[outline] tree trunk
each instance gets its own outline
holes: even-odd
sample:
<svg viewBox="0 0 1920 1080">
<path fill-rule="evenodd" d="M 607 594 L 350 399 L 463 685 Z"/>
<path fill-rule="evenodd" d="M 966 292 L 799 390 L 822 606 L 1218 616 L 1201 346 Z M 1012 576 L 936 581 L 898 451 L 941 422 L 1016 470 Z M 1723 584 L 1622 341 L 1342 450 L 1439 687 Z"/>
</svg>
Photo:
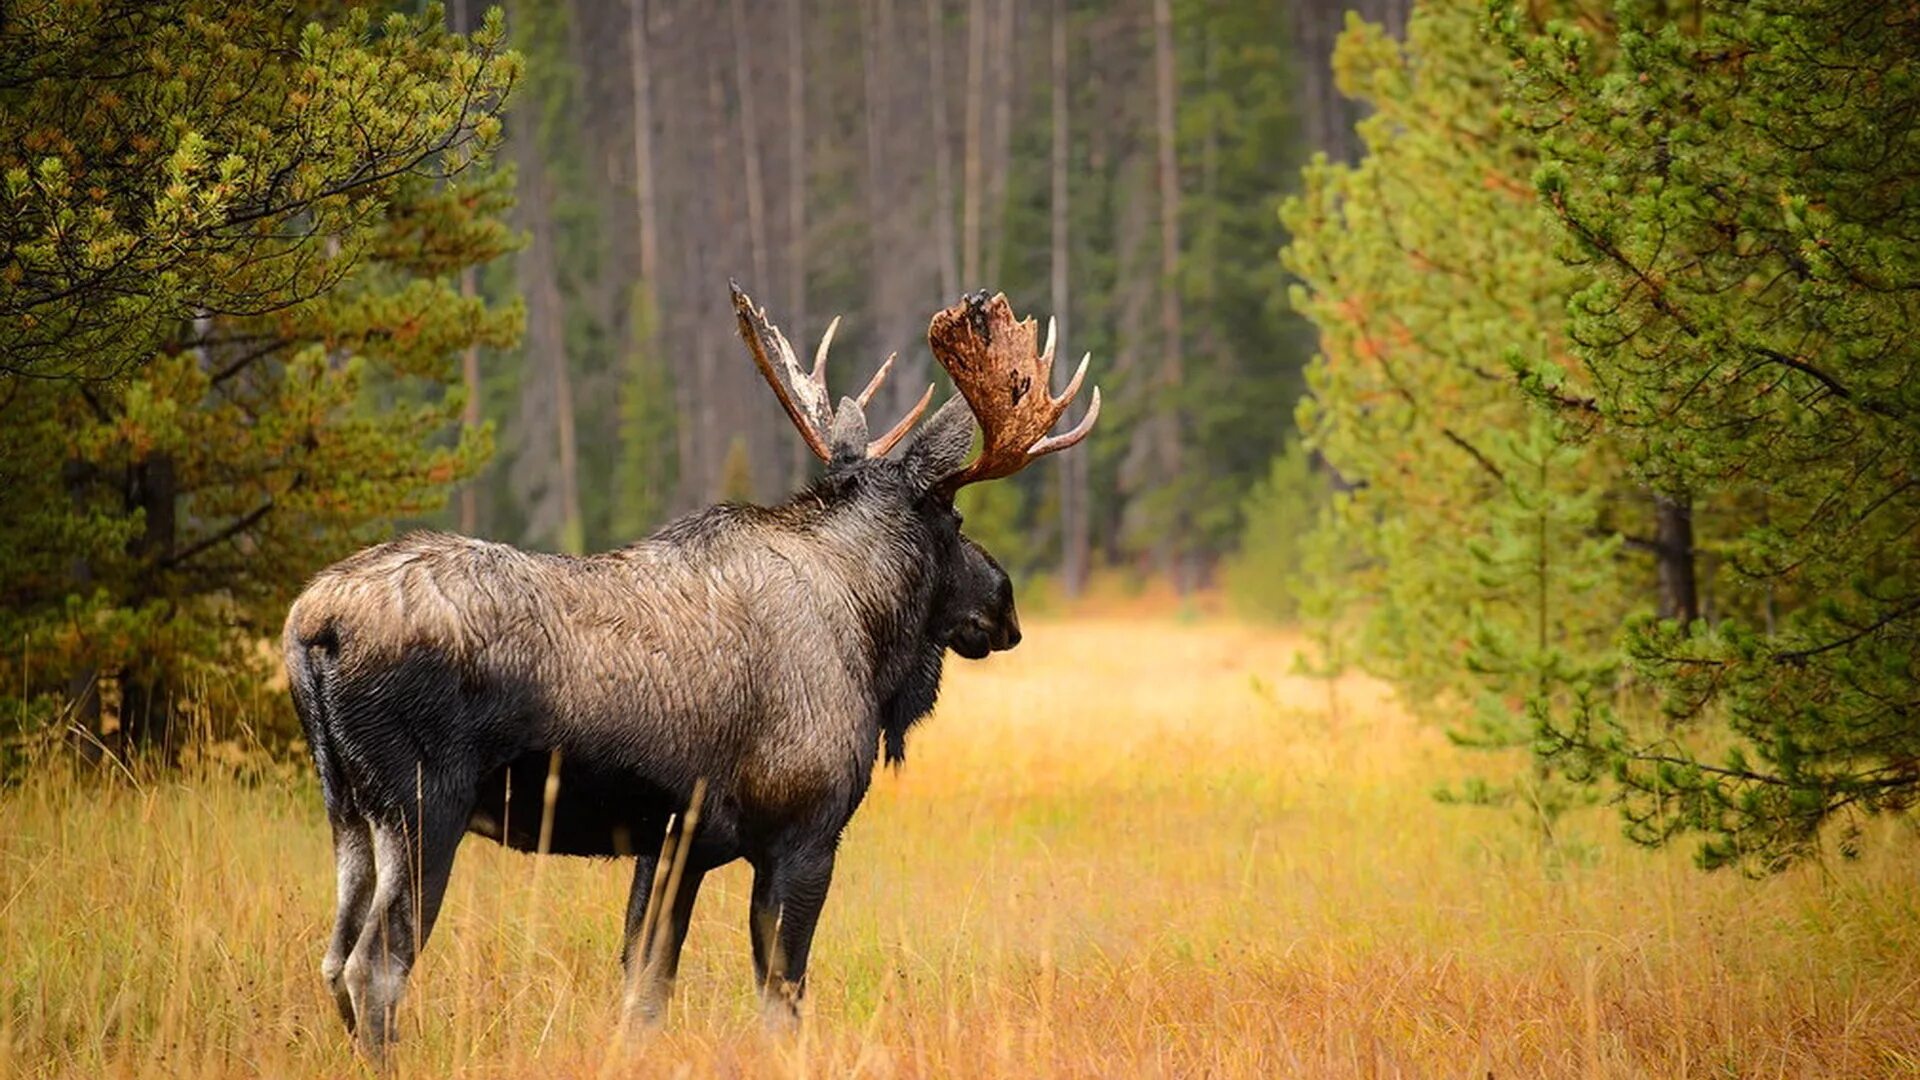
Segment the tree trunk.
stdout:
<svg viewBox="0 0 1920 1080">
<path fill-rule="evenodd" d="M 1348 160 L 1344 147 L 1337 142 L 1339 128 L 1327 36 L 1323 32 L 1326 15 L 1317 5 L 1302 0 L 1292 5 L 1293 52 L 1298 73 L 1299 99 L 1297 107 L 1309 151 L 1322 151 L 1336 161 Z"/>
<path fill-rule="evenodd" d="M 735 78 L 741 143 L 744 161 L 749 243 L 755 291 L 771 288 L 762 178 L 758 141 L 759 134 L 754 111 L 754 92 L 747 52 L 748 30 L 743 9 L 743 0 L 730 0 L 733 35 Z"/>
<path fill-rule="evenodd" d="M 462 375 L 466 396 L 462 413 L 462 427 L 468 434 L 477 430 L 483 422 L 481 378 L 479 360 L 479 349 L 477 343 L 468 346 L 462 357 Z M 466 535 L 473 535 L 478 531 L 479 517 L 479 479 L 475 476 L 462 485 L 459 501 L 459 531 Z M 472 298 L 476 292 L 475 270 L 470 266 L 463 269 L 460 278 L 460 290 L 463 297 Z"/>
<path fill-rule="evenodd" d="M 963 184 L 961 289 L 981 288 L 981 238 L 983 127 L 986 45 L 986 0 L 968 0 L 968 55 L 963 164 Z"/>
<path fill-rule="evenodd" d="M 931 137 L 934 143 L 935 207 L 934 240 L 939 250 L 940 298 L 942 303 L 951 303 L 960 293 L 960 269 L 955 235 L 952 155 L 945 72 L 944 0 L 926 0 L 929 83 L 931 102 Z"/>
<path fill-rule="evenodd" d="M 1170 0 L 1154 0 L 1156 94 L 1161 250 L 1160 298 L 1161 364 L 1155 383 L 1157 390 L 1157 479 L 1164 485 L 1184 487 L 1182 411 L 1176 403 L 1183 380 L 1182 319 L 1180 296 L 1180 197 L 1177 153 L 1175 60 Z M 1175 499 L 1171 519 L 1161 522 L 1159 560 L 1163 568 L 1172 572 L 1177 586 L 1184 591 L 1195 585 L 1196 569 L 1185 556 L 1176 530 L 1184 526 L 1184 498 Z"/>
<path fill-rule="evenodd" d="M 785 0 L 787 46 L 788 228 L 788 314 L 803 349 L 808 337 L 807 239 L 806 235 L 807 157 L 806 129 L 804 24 L 801 8 L 802 0 Z M 790 453 L 789 464 L 790 486 L 796 488 L 804 484 L 814 461 L 802 440 L 789 440 Z"/>
<path fill-rule="evenodd" d="M 657 311 L 658 237 L 653 151 L 651 74 L 647 45 L 647 0 L 630 0 L 630 56 L 634 134 L 636 211 L 639 229 L 639 275 L 644 300 L 648 308 Z"/>
<path fill-rule="evenodd" d="M 1050 212 L 1051 218 L 1051 305 L 1064 356 L 1071 360 L 1070 301 L 1069 159 L 1071 150 L 1069 121 L 1067 19 L 1065 0 L 1051 0 L 1051 75 L 1052 143 Z M 1083 506 L 1085 494 L 1084 454 L 1061 454 L 1057 464 L 1061 542 L 1061 584 L 1068 597 L 1077 597 L 1083 591 L 1087 573 L 1088 534 Z M 1073 369 L 1071 364 L 1055 361 L 1056 383 L 1063 383 Z"/>
<path fill-rule="evenodd" d="M 729 392 L 727 373 L 722 370 L 722 358 L 729 355 L 720 339 L 719 320 L 711 316 L 699 320 L 697 352 L 700 384 L 699 428 L 704 440 L 698 451 L 702 476 L 700 504 L 722 499 L 724 458 L 733 433 L 742 429 L 743 399 Z M 708 213 L 695 234 L 709 240 L 698 248 L 696 263 L 701 269 L 691 280 L 702 282 L 722 276 L 717 271 L 739 252 L 733 227 L 737 222 L 726 190 L 717 180 L 730 174 L 725 118 L 725 91 L 718 66 L 707 67 L 707 114 L 705 121 L 709 137 L 708 179 L 704 202 Z M 704 301 L 695 310 L 719 312 L 717 300 L 711 309 Z M 724 337 L 738 340 L 731 332 Z"/>
<path fill-rule="evenodd" d="M 541 455 L 537 438 L 516 462 L 516 485 L 529 503 L 528 526 L 536 541 L 550 543 L 564 551 L 578 552 L 584 541 L 579 505 L 572 392 L 565 337 L 565 302 L 558 285 L 551 186 L 536 140 L 522 134 L 517 149 L 522 220 L 530 238 L 517 259 L 516 274 L 526 302 L 525 358 L 534 376 L 526 381 L 522 404 L 522 426 L 530 434 L 549 436 L 552 459 Z"/>
<path fill-rule="evenodd" d="M 891 0 L 870 0 L 865 4 L 859 30 L 862 48 L 862 85 L 864 117 L 866 224 L 869 250 L 867 280 L 869 320 L 882 343 L 886 340 L 880 329 L 890 320 L 889 295 L 892 275 L 881 268 L 889 267 L 895 209 L 889 196 L 886 141 L 891 119 L 887 93 L 891 80 L 886 61 L 889 44 L 885 33 L 890 20 Z"/>
<path fill-rule="evenodd" d="M 483 421 L 481 381 L 478 344 L 471 344 L 464 352 L 462 360 L 462 376 L 466 396 L 462 414 L 463 430 L 470 433 L 479 428 Z M 474 476 L 462 485 L 459 496 L 458 527 L 461 534 L 472 535 L 478 531 L 480 478 Z M 450 10 L 453 32 L 464 34 L 469 31 L 468 0 L 454 0 Z M 464 298 L 472 298 L 476 291 L 476 277 L 474 268 L 470 266 L 463 269 L 460 276 L 460 291 Z"/>
<path fill-rule="evenodd" d="M 1686 496 L 1673 497 L 1655 493 L 1654 497 L 1656 520 L 1655 550 L 1659 593 L 1659 616 L 1690 623 L 1699 617 L 1690 498 Z"/>
<path fill-rule="evenodd" d="M 993 110 L 984 194 L 985 200 L 981 223 L 984 238 L 981 272 L 991 278 L 996 286 L 1004 274 L 1006 194 L 1011 166 L 1012 106 L 1015 89 L 1015 10 L 1012 0 L 1000 0 L 993 22 L 989 64 Z"/>
</svg>

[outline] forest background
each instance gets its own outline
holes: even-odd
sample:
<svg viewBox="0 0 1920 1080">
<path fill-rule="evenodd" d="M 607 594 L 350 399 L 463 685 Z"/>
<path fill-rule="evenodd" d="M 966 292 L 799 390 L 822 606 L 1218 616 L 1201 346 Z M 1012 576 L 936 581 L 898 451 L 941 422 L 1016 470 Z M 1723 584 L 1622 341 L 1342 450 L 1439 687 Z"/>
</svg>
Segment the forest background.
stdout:
<svg viewBox="0 0 1920 1080">
<path fill-rule="evenodd" d="M 987 285 L 1058 321 L 1064 350 L 1094 354 L 1110 410 L 1088 450 L 969 496 L 968 523 L 1034 595 L 1077 595 L 1095 573 L 1225 590 L 1252 613 L 1299 621 L 1318 635 L 1321 671 L 1363 666 L 1466 744 L 1533 750 L 1534 769 L 1449 788 L 1446 798 L 1524 806 L 1544 828 L 1601 783 L 1644 843 L 1697 833 L 1704 863 L 1776 870 L 1832 837 L 1849 851 L 1864 815 L 1907 809 L 1920 787 L 1920 549 L 1912 324 L 1920 23 L 1898 5 L 1781 0 L 1764 3 L 1403 3 L 1343 4 L 1182 0 L 526 3 L 506 8 L 95 2 L 12 4 L 0 36 L 4 237 L 0 237 L 0 596 L 9 773 L 56 741 L 99 758 L 184 745 L 184 731 L 246 724 L 253 743 L 285 749 L 292 735 L 261 649 L 305 573 L 399 526 L 436 525 L 552 551 L 602 550 L 717 498 L 774 500 L 802 482 L 807 463 L 735 342 L 723 282 L 737 276 L 806 344 L 838 316 L 841 371 L 899 352 L 889 414 L 931 380 L 920 321 L 962 291 Z"/>
</svg>

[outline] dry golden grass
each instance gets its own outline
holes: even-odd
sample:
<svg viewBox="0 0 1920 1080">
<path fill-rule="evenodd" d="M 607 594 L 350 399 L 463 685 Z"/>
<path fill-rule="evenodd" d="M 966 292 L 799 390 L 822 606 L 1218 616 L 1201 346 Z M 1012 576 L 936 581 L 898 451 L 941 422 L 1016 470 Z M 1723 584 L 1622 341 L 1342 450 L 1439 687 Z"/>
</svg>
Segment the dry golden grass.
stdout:
<svg viewBox="0 0 1920 1080">
<path fill-rule="evenodd" d="M 743 867 L 708 879 L 669 1026 L 628 1046 L 615 1045 L 617 929 L 627 884 L 624 865 L 519 856 L 474 840 L 463 850 L 443 920 L 413 977 L 395 1062 L 399 1075 L 578 1076 L 1864 1076 L 1920 1072 L 1920 862 L 1908 825 L 1885 822 L 1862 863 L 1757 881 L 1693 871 L 1683 851 L 1649 854 L 1623 843 L 1607 810 L 1584 813 L 1560 835 L 1582 858 L 1554 862 L 1511 814 L 1435 804 L 1432 786 L 1490 765 L 1405 720 L 1373 685 L 1343 682 L 1335 724 L 1323 684 L 1288 677 L 1294 639 L 1268 630 L 1139 616 L 1035 621 L 1016 653 L 951 669 L 942 708 L 916 736 L 905 771 L 882 775 L 850 832 L 817 944 L 809 1023 L 791 1039 L 761 1035 L 750 993 Z M 209 779 L 109 789 L 43 780 L 0 796 L 0 1076 L 348 1076 L 361 1070 L 316 975 L 331 908 L 331 856 L 315 788 L 306 780 L 283 790 Z"/>
</svg>

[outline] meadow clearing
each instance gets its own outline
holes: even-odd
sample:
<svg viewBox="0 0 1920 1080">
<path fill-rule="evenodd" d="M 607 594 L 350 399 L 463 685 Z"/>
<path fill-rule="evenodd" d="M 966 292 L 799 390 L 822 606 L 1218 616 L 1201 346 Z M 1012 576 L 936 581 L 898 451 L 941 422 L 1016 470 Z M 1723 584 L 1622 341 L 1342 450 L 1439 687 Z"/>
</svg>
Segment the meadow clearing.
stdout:
<svg viewBox="0 0 1920 1080">
<path fill-rule="evenodd" d="M 628 865 L 520 856 L 474 838 L 462 850 L 444 915 L 412 979 L 394 1063 L 399 1076 L 1459 1076 L 1734 1077 L 1899 1075 L 1920 1072 L 1920 855 L 1909 823 L 1878 822 L 1863 860 L 1756 881 L 1693 870 L 1686 849 L 1651 854 L 1625 843 L 1604 806 L 1561 822 L 1558 858 L 1513 811 L 1436 804 L 1435 785 L 1512 766 L 1452 748 L 1441 733 L 1412 724 L 1373 683 L 1344 679 L 1333 714 L 1326 684 L 1290 674 L 1298 636 L 1217 619 L 1115 613 L 1028 619 L 1025 644 L 985 663 L 951 665 L 940 709 L 914 736 L 904 770 L 882 773 L 848 836 L 815 951 L 809 1022 L 792 1038 L 762 1034 L 750 987 L 744 865 L 708 877 L 668 1025 L 626 1045 L 613 1038 L 621 989 L 616 958 Z M 363 1072 L 316 974 L 333 903 L 331 862 L 317 788 L 303 771 L 288 783 L 249 785 L 210 776 L 107 785 L 40 778 L 0 795 L 0 1076 L 344 1076 Z"/>
</svg>

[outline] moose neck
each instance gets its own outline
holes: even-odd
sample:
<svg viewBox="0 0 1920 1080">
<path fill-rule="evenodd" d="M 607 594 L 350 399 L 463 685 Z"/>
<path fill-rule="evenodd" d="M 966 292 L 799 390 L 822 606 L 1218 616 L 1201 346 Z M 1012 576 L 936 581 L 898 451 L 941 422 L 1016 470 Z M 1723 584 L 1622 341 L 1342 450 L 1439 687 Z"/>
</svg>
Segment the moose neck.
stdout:
<svg viewBox="0 0 1920 1080">
<path fill-rule="evenodd" d="M 790 501 L 786 508 L 805 516 L 805 529 L 833 553 L 832 562 L 852 604 L 862 634 L 876 701 L 886 701 L 918 666 L 932 631 L 931 619 L 946 565 L 957 548 L 957 538 L 943 536 L 939 523 L 885 462 L 872 462 L 829 474 Z"/>
</svg>

